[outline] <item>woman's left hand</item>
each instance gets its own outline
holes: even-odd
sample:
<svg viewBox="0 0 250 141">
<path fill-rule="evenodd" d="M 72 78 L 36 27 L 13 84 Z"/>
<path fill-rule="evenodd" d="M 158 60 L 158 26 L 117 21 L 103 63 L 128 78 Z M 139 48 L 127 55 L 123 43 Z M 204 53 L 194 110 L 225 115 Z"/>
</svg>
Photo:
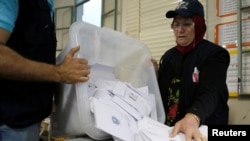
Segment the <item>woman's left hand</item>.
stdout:
<svg viewBox="0 0 250 141">
<path fill-rule="evenodd" d="M 172 137 L 176 136 L 179 132 L 183 132 L 185 135 L 185 141 L 193 141 L 191 140 L 198 141 L 207 141 L 207 137 L 202 134 L 199 129 L 199 124 L 195 118 L 194 115 L 190 114 L 186 114 L 186 116 L 184 118 L 177 122 L 176 123 L 170 135 L 170 137 Z"/>
</svg>

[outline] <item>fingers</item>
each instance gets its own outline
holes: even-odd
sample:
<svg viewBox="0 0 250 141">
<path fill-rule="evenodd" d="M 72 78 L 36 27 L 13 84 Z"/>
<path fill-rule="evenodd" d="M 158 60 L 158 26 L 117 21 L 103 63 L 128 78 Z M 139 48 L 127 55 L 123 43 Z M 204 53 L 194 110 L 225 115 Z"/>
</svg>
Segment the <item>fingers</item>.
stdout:
<svg viewBox="0 0 250 141">
<path fill-rule="evenodd" d="M 83 76 L 79 78 L 78 82 L 85 82 L 89 80 L 89 76 Z"/>
<path fill-rule="evenodd" d="M 195 133 L 194 134 L 192 138 L 192 136 L 188 136 L 188 138 L 186 135 L 186 141 L 192 141 L 192 139 L 195 141 L 207 141 L 207 137 L 199 132 L 200 133 L 197 132 Z"/>
<path fill-rule="evenodd" d="M 68 57 L 72 57 L 72 59 L 76 52 L 78 52 L 80 50 L 80 46 L 75 46 L 77 47 L 72 48 L 67 55 Z"/>
<path fill-rule="evenodd" d="M 65 57 L 63 62 L 59 65 L 58 70 L 60 77 L 60 81 L 64 83 L 69 83 L 71 84 L 81 82 L 85 82 L 89 80 L 90 69 L 87 60 L 83 58 L 76 58 L 74 57 L 77 52 L 79 51 L 80 47 L 81 46 L 77 46 L 77 47 L 71 49 Z"/>
<path fill-rule="evenodd" d="M 74 62 L 75 60 L 74 65 L 73 63 L 70 67 L 72 68 L 72 76 L 76 77 L 75 78 L 75 82 L 85 82 L 89 80 L 89 76 L 88 75 L 90 74 L 90 70 L 87 60 L 83 59 L 75 59 Z"/>
<path fill-rule="evenodd" d="M 61 64 L 58 66 L 58 70 L 60 78 L 60 82 L 67 83 L 71 84 L 81 82 L 85 82 L 89 80 L 89 76 L 90 72 L 89 66 L 86 64 L 84 65 L 78 61 L 74 60 L 70 61 L 65 61 Z"/>
<path fill-rule="evenodd" d="M 185 132 L 184 130 L 185 136 L 185 141 L 207 141 L 207 137 L 200 132 L 199 128 L 186 128 Z"/>
<path fill-rule="evenodd" d="M 197 126 L 197 121 L 192 118 L 194 117 L 190 116 L 186 116 L 175 124 L 169 137 L 174 137 L 179 133 L 181 132 L 184 133 L 185 137 L 185 141 L 207 141 L 207 137 L 202 134 L 201 134 L 198 124 Z"/>
<path fill-rule="evenodd" d="M 157 66 L 157 60 L 153 58 L 151 58 L 151 62 L 155 65 L 156 64 Z"/>
<path fill-rule="evenodd" d="M 177 122 L 173 128 L 172 132 L 171 132 L 169 137 L 171 138 L 175 137 L 178 133 L 183 132 L 184 132 L 185 136 L 185 141 L 207 141 L 206 135 L 205 137 L 204 135 L 200 133 L 199 129 L 196 129 L 194 130 L 190 128 L 190 130 L 182 131 L 181 124 Z"/>
<path fill-rule="evenodd" d="M 176 136 L 180 131 L 180 124 L 176 123 L 174 127 L 173 128 L 172 133 L 171 131 L 170 136 L 171 138 Z"/>
<path fill-rule="evenodd" d="M 84 68 L 84 66 L 88 66 L 88 61 L 86 59 L 80 58 L 76 58 L 73 60 L 78 61 L 78 63 L 82 65 Z"/>
<path fill-rule="evenodd" d="M 200 141 L 207 141 L 207 137 L 205 135 L 201 134 L 199 138 L 202 140 Z"/>
</svg>

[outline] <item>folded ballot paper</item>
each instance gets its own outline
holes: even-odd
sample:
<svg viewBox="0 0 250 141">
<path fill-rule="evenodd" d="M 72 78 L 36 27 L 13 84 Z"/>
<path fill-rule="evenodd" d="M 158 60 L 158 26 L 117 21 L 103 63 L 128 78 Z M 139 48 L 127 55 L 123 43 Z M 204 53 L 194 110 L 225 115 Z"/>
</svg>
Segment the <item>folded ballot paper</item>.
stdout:
<svg viewBox="0 0 250 141">
<path fill-rule="evenodd" d="M 108 82 L 103 80 L 99 82 L 110 86 L 101 85 L 104 87 L 94 87 L 97 89 L 90 100 L 91 106 L 91 111 L 93 112 L 95 120 L 95 127 L 113 136 L 114 141 L 179 141 L 185 141 L 185 137 L 184 134 L 180 133 L 176 136 L 174 138 L 170 138 L 169 135 L 172 129 L 172 127 L 167 126 L 151 117 L 151 113 L 153 106 L 148 99 L 153 98 L 153 95 L 148 94 L 147 87 L 137 88 L 137 89 L 128 83 L 119 81 Z M 207 126 L 203 126 L 199 127 L 202 134 L 207 135 Z"/>
</svg>

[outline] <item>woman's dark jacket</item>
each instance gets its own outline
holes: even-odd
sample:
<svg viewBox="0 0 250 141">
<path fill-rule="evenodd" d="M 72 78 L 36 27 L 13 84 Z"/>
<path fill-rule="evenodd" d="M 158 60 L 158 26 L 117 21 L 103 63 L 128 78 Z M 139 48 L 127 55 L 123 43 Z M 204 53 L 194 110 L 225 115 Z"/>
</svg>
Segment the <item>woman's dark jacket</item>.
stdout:
<svg viewBox="0 0 250 141">
<path fill-rule="evenodd" d="M 201 124 L 228 124 L 229 108 L 227 103 L 229 95 L 227 85 L 226 86 L 227 71 L 230 61 L 230 56 L 227 50 L 213 43 L 206 40 L 202 40 L 195 49 L 187 54 L 183 55 L 179 54 L 176 47 L 169 49 L 165 53 L 162 57 L 159 65 L 158 80 L 160 90 L 162 98 L 165 111 L 167 110 L 168 92 L 169 84 L 175 73 L 176 73 L 180 76 L 181 82 L 180 91 L 181 95 L 180 110 L 181 111 L 180 116 L 178 120 L 184 117 L 187 112 L 191 112 L 199 116 L 201 120 Z M 192 74 L 194 70 L 194 67 L 197 67 L 199 71 L 199 83 L 194 83 L 192 78 Z"/>
</svg>

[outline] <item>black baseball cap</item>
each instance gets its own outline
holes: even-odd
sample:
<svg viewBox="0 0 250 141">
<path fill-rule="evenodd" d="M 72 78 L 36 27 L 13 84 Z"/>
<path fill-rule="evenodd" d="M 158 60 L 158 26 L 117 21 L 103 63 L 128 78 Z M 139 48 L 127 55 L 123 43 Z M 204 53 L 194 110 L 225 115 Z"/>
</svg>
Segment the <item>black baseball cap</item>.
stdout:
<svg viewBox="0 0 250 141">
<path fill-rule="evenodd" d="M 194 15 L 198 15 L 204 18 L 204 9 L 202 4 L 197 0 L 184 0 L 180 2 L 179 3 L 175 10 L 171 10 L 166 13 L 166 17 L 168 18 L 172 18 L 176 16 L 177 15 L 179 15 L 185 18 L 188 18 L 193 16 Z"/>
</svg>

